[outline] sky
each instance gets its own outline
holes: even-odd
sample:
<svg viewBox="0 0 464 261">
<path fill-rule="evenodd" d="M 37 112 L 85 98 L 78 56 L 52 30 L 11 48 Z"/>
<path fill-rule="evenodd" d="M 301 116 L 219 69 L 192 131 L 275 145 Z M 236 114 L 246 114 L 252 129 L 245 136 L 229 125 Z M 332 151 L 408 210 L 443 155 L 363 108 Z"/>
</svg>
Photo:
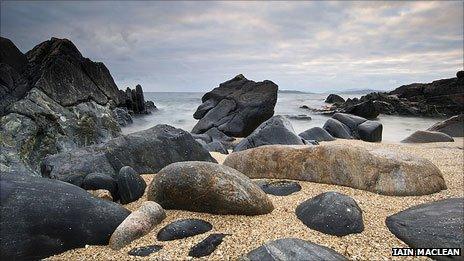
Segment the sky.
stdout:
<svg viewBox="0 0 464 261">
<path fill-rule="evenodd" d="M 197 2 L 129 1 L 48 1 L 5 1 L 1 0 L 0 35 L 10 39 L 25 53 L 38 44 L 53 37 L 68 38 L 74 43 L 85 57 L 105 63 L 119 88 L 141 84 L 145 91 L 208 91 L 240 73 L 254 81 L 271 80 L 279 85 L 279 89 L 319 92 L 341 91 L 351 89 L 365 89 L 388 90 L 414 82 L 429 82 L 437 79 L 455 77 L 456 72 L 463 69 L 463 1 L 395 1 L 389 2 L 285 1 L 259 2 L 237 1 L 216 2 L 208 1 Z"/>
</svg>

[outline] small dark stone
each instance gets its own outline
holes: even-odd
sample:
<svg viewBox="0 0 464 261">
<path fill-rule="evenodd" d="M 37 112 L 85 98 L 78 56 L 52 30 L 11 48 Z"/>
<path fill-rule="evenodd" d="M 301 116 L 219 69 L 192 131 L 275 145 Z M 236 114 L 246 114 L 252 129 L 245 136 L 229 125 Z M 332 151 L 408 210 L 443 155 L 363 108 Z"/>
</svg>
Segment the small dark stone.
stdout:
<svg viewBox="0 0 464 261">
<path fill-rule="evenodd" d="M 214 252 L 218 246 L 222 243 L 223 239 L 227 234 L 218 233 L 216 234 L 212 234 L 191 248 L 189 252 L 189 256 L 196 257 L 202 257 L 207 256 Z"/>
<path fill-rule="evenodd" d="M 134 256 L 140 256 L 144 257 L 148 256 L 153 253 L 160 251 L 163 247 L 164 246 L 158 245 L 147 245 L 149 246 L 137 247 L 139 248 L 134 248 L 128 252 L 129 255 Z"/>
<path fill-rule="evenodd" d="M 96 190 L 101 189 L 108 190 L 113 195 L 116 191 L 116 186 L 117 188 L 116 182 L 112 176 L 102 173 L 89 173 L 84 179 L 82 183 L 81 187 L 86 190 Z"/>
<path fill-rule="evenodd" d="M 319 127 L 314 127 L 312 128 L 307 130 L 299 134 L 299 136 L 306 140 L 314 140 L 319 142 L 322 141 L 332 141 L 336 139 L 329 133 L 324 129 Z"/>
<path fill-rule="evenodd" d="M 160 241 L 167 241 L 179 239 L 188 237 L 204 233 L 212 229 L 212 225 L 208 222 L 198 219 L 185 219 L 181 220 L 177 220 L 167 225 L 160 230 L 157 235 L 157 239 Z"/>
<path fill-rule="evenodd" d="M 134 169 L 128 166 L 126 166 L 121 168 L 117 177 L 118 192 L 120 200 L 122 204 L 126 204 L 135 201 L 141 197 L 144 193 L 146 187 L 146 183 Z"/>
<path fill-rule="evenodd" d="M 267 182 L 269 181 L 258 182 L 258 184 L 263 191 L 268 194 L 279 196 L 286 196 L 292 194 L 301 190 L 301 186 L 297 182 L 291 181 L 281 180 L 283 181 L 275 181 Z"/>
<path fill-rule="evenodd" d="M 354 233 L 361 233 L 364 229 L 362 215 L 362 211 L 355 201 L 351 197 L 335 192 L 326 192 L 305 201 L 298 206 L 296 210 L 297 217 L 307 226 L 312 229 L 331 235 L 342 236 Z"/>
</svg>

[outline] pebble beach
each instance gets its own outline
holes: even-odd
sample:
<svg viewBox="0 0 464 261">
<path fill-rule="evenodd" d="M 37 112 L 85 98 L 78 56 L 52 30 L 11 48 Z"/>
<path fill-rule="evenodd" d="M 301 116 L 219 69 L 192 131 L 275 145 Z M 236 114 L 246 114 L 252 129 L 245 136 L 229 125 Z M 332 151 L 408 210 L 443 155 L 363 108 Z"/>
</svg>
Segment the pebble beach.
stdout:
<svg viewBox="0 0 464 261">
<path fill-rule="evenodd" d="M 224 240 L 212 254 L 198 260 L 236 260 L 245 254 L 268 241 L 288 237 L 294 237 L 310 241 L 333 249 L 351 260 L 396 260 L 391 255 L 391 248 L 398 247 L 407 247 L 407 245 L 395 237 L 387 228 L 385 224 L 386 217 L 413 206 L 424 203 L 444 199 L 464 196 L 463 153 L 464 142 L 463 138 L 455 138 L 455 142 L 448 142 L 420 144 L 405 144 L 371 143 L 355 140 L 345 140 L 339 139 L 332 142 L 348 146 L 379 147 L 412 154 L 428 159 L 440 169 L 446 182 L 447 189 L 432 195 L 400 197 L 379 195 L 374 193 L 341 186 L 298 181 L 302 189 L 298 192 L 285 197 L 269 195 L 276 209 L 269 214 L 253 216 L 233 215 L 217 215 L 175 210 L 166 210 L 167 217 L 149 233 L 116 252 L 107 246 L 89 246 L 72 250 L 47 258 L 47 260 L 193 260 L 188 255 L 189 249 L 212 233 L 223 233 L 228 234 Z M 321 193 L 329 191 L 334 191 L 346 194 L 356 200 L 363 212 L 363 218 L 365 229 L 362 233 L 349 235 L 342 237 L 328 235 L 308 228 L 295 216 L 295 209 L 300 203 Z M 159 230 L 166 225 L 176 220 L 186 218 L 198 218 L 209 222 L 213 225 L 213 229 L 206 233 L 178 240 L 161 242 L 156 240 L 156 236 Z M 137 257 L 128 255 L 128 251 L 134 248 L 148 245 L 163 245 L 161 250 L 146 257 Z M 143 197 L 125 206 L 128 210 L 135 211 L 146 199 L 146 192 Z M 210 154 L 221 164 L 227 155 L 213 152 Z M 142 176 L 148 184 L 152 181 L 153 174 L 146 174 Z M 428 260 L 424 256 L 413 260 Z M 408 260 L 403 256 L 400 260 Z"/>
</svg>

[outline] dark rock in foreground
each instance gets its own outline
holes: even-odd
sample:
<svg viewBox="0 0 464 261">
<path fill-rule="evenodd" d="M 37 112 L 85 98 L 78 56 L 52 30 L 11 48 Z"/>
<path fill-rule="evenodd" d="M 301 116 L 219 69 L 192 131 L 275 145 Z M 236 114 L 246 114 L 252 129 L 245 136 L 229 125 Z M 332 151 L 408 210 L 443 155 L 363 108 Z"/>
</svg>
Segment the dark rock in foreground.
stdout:
<svg viewBox="0 0 464 261">
<path fill-rule="evenodd" d="M 444 121 L 435 124 L 426 130 L 428 131 L 436 131 L 441 132 L 453 137 L 464 137 L 464 114 L 460 114 L 452 117 Z"/>
<path fill-rule="evenodd" d="M 153 253 L 160 251 L 163 247 L 164 246 L 158 245 L 150 245 L 148 246 L 138 247 L 133 249 L 128 252 L 128 255 L 146 257 Z"/>
<path fill-rule="evenodd" d="M 328 94 L 330 95 L 326 98 L 325 102 L 328 103 L 344 103 L 345 101 L 345 99 L 344 99 L 340 96 L 336 94 Z"/>
<path fill-rule="evenodd" d="M 296 208 L 296 215 L 304 224 L 310 228 L 330 235 L 343 236 L 355 233 L 360 233 L 364 230 L 364 226 L 362 216 L 362 211 L 355 201 L 351 197 L 335 192 L 326 192 L 305 201 Z"/>
<path fill-rule="evenodd" d="M 269 261 L 291 261 L 296 260 L 329 261 L 347 260 L 344 256 L 329 248 L 307 241 L 295 238 L 286 238 L 268 242 L 262 246 L 248 253 L 243 259 L 249 261 L 260 261 L 264 260 Z"/>
<path fill-rule="evenodd" d="M 208 222 L 198 219 L 185 219 L 181 220 L 178 220 L 172 223 L 167 225 L 160 230 L 157 235 L 157 240 L 162 241 L 167 241 L 185 238 L 204 233 L 209 231 L 212 229 L 212 225 Z"/>
<path fill-rule="evenodd" d="M 421 143 L 440 142 L 453 142 L 454 140 L 453 138 L 446 134 L 441 132 L 429 131 L 422 131 L 420 130 L 415 132 L 409 136 L 405 139 L 400 142 L 405 143 Z"/>
<path fill-rule="evenodd" d="M 42 167 L 42 175 L 72 183 L 81 187 L 82 181 L 87 174 L 94 172 L 102 172 L 110 174 L 115 177 L 121 168 L 125 166 L 129 166 L 135 169 L 137 173 L 156 173 L 162 168 L 174 162 L 198 160 L 216 162 L 209 153 L 197 142 L 192 137 L 188 132 L 173 127 L 168 125 L 158 125 L 149 129 L 116 138 L 105 143 L 78 149 L 46 157 L 43 162 Z"/>
<path fill-rule="evenodd" d="M 250 135 L 239 142 L 235 147 L 234 152 L 244 150 L 261 146 L 266 145 L 282 144 L 285 145 L 303 145 L 304 143 L 301 138 L 295 132 L 289 120 L 282 116 L 277 115 L 264 122 L 253 131 Z"/>
<path fill-rule="evenodd" d="M 1 232 L 0 243 L 0 260 L 9 260 L 40 259 L 71 249 L 83 247 L 87 245 L 106 245 L 111 235 L 118 225 L 128 216 L 130 212 L 116 203 L 96 198 L 79 187 L 59 181 L 37 177 L 23 176 L 12 174 L 0 173 L 0 187 L 1 211 L 0 228 Z"/>
<path fill-rule="evenodd" d="M 218 87 L 207 93 L 202 98 L 202 104 L 199 106 L 194 114 L 194 118 L 199 120 L 197 124 L 193 127 L 192 133 L 203 133 L 212 128 L 216 127 L 222 132 L 229 136 L 238 137 L 243 137 L 247 136 L 258 126 L 263 122 L 272 117 L 274 113 L 274 109 L 277 99 L 277 94 L 278 86 L 271 81 L 255 82 L 247 79 L 242 75 L 238 75 L 230 80 L 220 84 Z"/>
<path fill-rule="evenodd" d="M 389 230 L 397 237 L 406 243 L 409 247 L 416 248 L 461 248 L 462 254 L 464 243 L 464 198 L 453 198 L 429 203 L 422 204 L 410 208 L 386 218 L 386 224 Z M 431 257 L 438 260 L 461 260 L 462 257 Z"/>
<path fill-rule="evenodd" d="M 223 239 L 227 234 L 218 233 L 216 234 L 212 234 L 191 248 L 189 252 L 189 256 L 196 257 L 202 257 L 207 256 L 214 252 L 217 247 L 222 243 Z"/>
<path fill-rule="evenodd" d="M 118 191 L 118 195 L 122 204 L 127 204 L 131 202 L 135 201 L 141 197 L 145 193 L 146 184 L 143 178 L 132 168 L 128 166 L 125 166 L 120 169 L 119 173 L 116 178 L 117 185 Z"/>
<path fill-rule="evenodd" d="M 267 194 L 269 194 L 277 196 L 287 196 L 301 190 L 301 186 L 297 182 L 293 181 L 282 180 L 278 181 L 269 181 L 261 180 L 256 182 L 257 185 Z"/>
<path fill-rule="evenodd" d="M 270 213 L 274 208 L 272 203 L 265 193 L 247 177 L 236 170 L 226 166 L 211 163 L 190 161 L 191 162 L 180 162 L 171 164 L 159 171 L 148 188 L 147 199 L 153 201 L 158 202 L 164 209 L 179 209 L 217 214 L 257 215 Z"/>
<path fill-rule="evenodd" d="M 314 140 L 319 142 L 322 141 L 332 141 L 336 139 L 329 133 L 324 129 L 319 127 L 314 127 L 312 128 L 307 130 L 299 134 L 300 137 L 306 140 Z"/>
<path fill-rule="evenodd" d="M 106 174 L 95 172 L 96 173 L 91 173 L 86 176 L 83 181 L 81 187 L 86 190 L 97 190 L 101 189 L 108 190 L 111 194 L 112 196 L 115 201 L 119 199 L 119 197 L 117 194 L 117 184 L 115 179 L 111 176 Z"/>
</svg>

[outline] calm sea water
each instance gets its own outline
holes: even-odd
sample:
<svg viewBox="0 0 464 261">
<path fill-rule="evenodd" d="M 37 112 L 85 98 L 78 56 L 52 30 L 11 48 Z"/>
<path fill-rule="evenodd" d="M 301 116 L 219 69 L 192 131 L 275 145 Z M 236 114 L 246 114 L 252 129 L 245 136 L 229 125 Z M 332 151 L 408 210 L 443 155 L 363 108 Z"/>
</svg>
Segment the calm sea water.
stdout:
<svg viewBox="0 0 464 261">
<path fill-rule="evenodd" d="M 170 92 L 149 92 L 145 93 L 145 100 L 152 100 L 158 108 L 158 110 L 149 115 L 135 117 L 132 125 L 123 128 L 123 133 L 130 133 L 149 128 L 158 124 L 167 124 L 190 131 L 197 122 L 193 117 L 193 113 L 201 103 L 201 98 L 204 93 Z M 317 126 L 322 127 L 329 117 L 312 113 L 298 107 L 305 105 L 314 108 L 320 108 L 327 104 L 323 103 L 328 94 L 311 94 L 279 93 L 275 110 L 275 114 L 286 115 L 294 115 L 305 114 L 311 116 L 313 120 L 307 121 L 290 119 L 296 132 L 299 133 L 313 127 Z M 426 129 L 441 119 L 380 115 L 379 120 L 383 125 L 383 142 L 397 143 L 415 131 Z M 360 95 L 341 95 L 344 99 L 348 98 L 359 97 Z"/>
</svg>

